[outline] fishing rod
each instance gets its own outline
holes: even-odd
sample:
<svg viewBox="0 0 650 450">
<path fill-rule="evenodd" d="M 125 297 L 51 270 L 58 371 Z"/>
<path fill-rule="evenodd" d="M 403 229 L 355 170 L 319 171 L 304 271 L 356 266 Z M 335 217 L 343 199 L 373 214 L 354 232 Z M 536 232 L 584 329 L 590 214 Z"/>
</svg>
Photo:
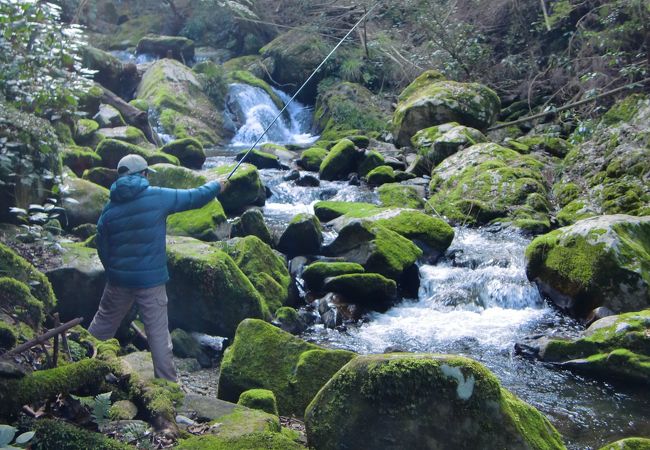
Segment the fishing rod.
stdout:
<svg viewBox="0 0 650 450">
<path fill-rule="evenodd" d="M 374 9 L 378 6 L 379 2 L 376 2 L 355 24 L 322 61 L 285 105 L 266 128 L 255 142 L 248 150 L 233 169 L 225 180 L 229 180 L 236 171 L 245 160 L 250 153 L 259 143 L 270 129 L 293 101 L 327 61 L 358 26 L 360 24 L 365 20 Z"/>
</svg>

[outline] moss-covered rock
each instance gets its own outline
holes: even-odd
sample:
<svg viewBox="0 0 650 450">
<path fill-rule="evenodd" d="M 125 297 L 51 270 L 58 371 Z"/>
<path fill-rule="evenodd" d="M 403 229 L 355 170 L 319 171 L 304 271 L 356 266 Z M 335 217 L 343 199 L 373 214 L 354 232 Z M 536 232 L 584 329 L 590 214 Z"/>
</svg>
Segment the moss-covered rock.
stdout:
<svg viewBox="0 0 650 450">
<path fill-rule="evenodd" d="M 217 108 L 204 91 L 204 87 L 191 69 L 176 61 L 168 59 L 162 59 L 153 64 L 144 75 L 136 94 L 137 98 L 147 101 L 158 117 L 160 124 L 166 133 L 179 139 L 186 138 L 195 138 L 203 145 L 213 145 L 222 143 L 232 136 L 232 132 L 226 130 L 224 124 L 223 111 Z"/>
<path fill-rule="evenodd" d="M 306 325 L 299 315 L 297 310 L 288 306 L 284 306 L 275 311 L 273 324 L 279 326 L 283 330 L 292 334 L 298 334 L 306 329 Z"/>
<path fill-rule="evenodd" d="M 132 402 L 128 400 L 119 400 L 111 405 L 108 413 L 108 417 L 113 421 L 124 420 L 132 420 L 136 417 L 138 413 L 138 409 L 136 405 Z"/>
<path fill-rule="evenodd" d="M 34 438 L 30 443 L 31 448 L 35 450 L 86 450 L 91 449 L 114 450 L 132 450 L 131 446 L 110 438 L 102 434 L 89 431 L 65 422 L 49 419 L 41 419 L 33 422 L 31 429 L 36 433 Z"/>
<path fill-rule="evenodd" d="M 220 202 L 215 199 L 198 209 L 190 210 L 170 215 L 167 219 L 167 231 L 168 235 L 192 237 L 204 241 L 214 241 L 225 238 L 229 235 L 229 225 L 223 208 Z"/>
<path fill-rule="evenodd" d="M 393 231 L 388 229 L 381 225 L 367 221 L 358 220 L 350 223 L 343 228 L 336 239 L 329 245 L 323 249 L 324 254 L 330 256 L 339 256 L 348 261 L 361 264 L 367 272 L 375 272 L 397 281 L 399 281 L 405 270 L 411 267 L 422 254 L 421 250 L 412 242 Z"/>
<path fill-rule="evenodd" d="M 111 128 L 101 128 L 93 135 L 94 141 L 100 142 L 105 139 L 112 139 L 125 142 L 145 148 L 149 150 L 153 150 L 153 144 L 150 144 L 143 132 L 138 128 L 131 126 L 119 126 Z"/>
<path fill-rule="evenodd" d="M 82 179 L 86 180 L 100 186 L 110 189 L 111 185 L 115 182 L 118 176 L 116 169 L 111 169 L 104 167 L 94 167 L 83 172 Z"/>
<path fill-rule="evenodd" d="M 372 308 L 385 308 L 386 305 L 395 300 L 397 286 L 395 281 L 376 273 L 355 273 L 335 276 L 325 279 L 322 289 L 327 292 L 334 292 L 340 294 L 346 302 L 357 304 Z"/>
<path fill-rule="evenodd" d="M 498 219 L 512 221 L 515 225 L 525 228 L 536 222 L 542 230 L 549 228 L 549 207 L 546 201 L 548 186 L 542 172 L 546 165 L 539 160 L 492 143 L 484 143 L 467 148 L 447 158 L 433 170 L 430 186 L 431 196 L 429 203 L 434 210 L 453 221 L 472 224 L 485 224 Z"/>
<path fill-rule="evenodd" d="M 149 173 L 148 178 L 150 185 L 178 189 L 190 189 L 198 187 L 206 183 L 208 178 L 184 167 L 167 164 L 156 164 L 151 167 L 157 172 Z"/>
<path fill-rule="evenodd" d="M 324 280 L 331 277 L 336 277 L 340 275 L 364 273 L 365 269 L 360 264 L 344 262 L 315 262 L 306 267 L 302 274 L 302 277 L 305 282 L 308 289 L 315 291 L 322 291 Z"/>
<path fill-rule="evenodd" d="M 495 92 L 483 85 L 475 83 L 460 83 L 446 80 L 442 81 L 431 81 L 416 79 L 414 87 L 406 87 L 407 92 L 402 94 L 393 117 L 393 125 L 397 141 L 400 146 L 410 145 L 410 139 L 418 131 L 433 126 L 450 122 L 454 122 L 480 130 L 488 128 L 496 119 L 500 110 L 500 100 Z"/>
<path fill-rule="evenodd" d="M 241 238 L 236 238 L 215 244 L 230 256 L 241 270 L 248 278 L 263 298 L 270 311 L 275 311 L 287 301 L 291 279 L 284 258 L 255 236 L 248 236 Z"/>
<path fill-rule="evenodd" d="M 423 129 L 417 132 L 411 139 L 411 143 L 418 153 L 424 157 L 427 166 L 429 170 L 436 166 L 446 158 L 459 151 L 476 144 L 487 142 L 487 138 L 479 130 L 461 125 L 455 122 L 444 124 Z"/>
<path fill-rule="evenodd" d="M 650 439 L 646 438 L 636 437 L 622 439 L 617 441 L 606 445 L 600 448 L 599 450 L 650 450 Z"/>
<path fill-rule="evenodd" d="M 328 201 L 321 201 L 314 204 L 314 211 L 316 216 L 323 222 L 328 222 L 341 216 L 345 216 L 353 218 L 363 218 L 375 215 L 386 210 L 373 204 L 360 202 Z"/>
<path fill-rule="evenodd" d="M 60 153 L 62 149 L 55 131 L 49 122 L 34 115 L 21 112 L 0 100 L 0 139 L 3 143 L 3 163 L 0 168 L 0 221 L 7 221 L 11 220 L 10 208 L 15 206 L 27 209 L 30 204 L 42 204 L 45 199 L 52 196 L 52 191 L 54 178 L 61 173 Z"/>
<path fill-rule="evenodd" d="M 546 152 L 558 158 L 564 158 L 572 149 L 572 145 L 564 139 L 555 136 L 545 135 L 527 135 L 514 140 L 506 141 L 504 145 L 522 153 L 537 152 Z"/>
<path fill-rule="evenodd" d="M 232 237 L 243 237 L 251 235 L 257 237 L 268 245 L 273 245 L 273 239 L 262 214 L 258 209 L 250 209 L 243 213 L 241 217 L 237 220 L 233 221 L 232 225 L 231 234 Z"/>
<path fill-rule="evenodd" d="M 72 174 L 64 179 L 64 186 L 67 188 L 61 191 L 62 205 L 66 211 L 67 226 L 71 228 L 86 223 L 97 223 L 103 209 L 109 199 L 109 190 L 84 179 L 78 178 Z"/>
<path fill-rule="evenodd" d="M 105 104 L 100 104 L 99 111 L 93 116 L 93 120 L 97 122 L 100 128 L 122 127 L 127 125 L 123 118 L 120 112 L 116 108 L 111 105 Z"/>
<path fill-rule="evenodd" d="M 596 217 L 582 220 L 571 226 L 562 228 L 535 239 L 526 250 L 528 278 L 535 281 L 541 292 L 549 297 L 560 307 L 580 317 L 585 317 L 593 309 L 599 306 L 605 306 L 615 312 L 633 311 L 647 308 L 650 303 L 650 268 L 647 263 L 650 257 L 650 217 L 639 218 L 622 215 Z"/>
<path fill-rule="evenodd" d="M 151 54 L 163 58 L 172 58 L 184 63 L 188 63 L 193 61 L 195 49 L 193 41 L 184 37 L 178 36 L 163 36 L 149 35 L 142 38 L 138 43 L 136 49 L 136 53 L 143 54 L 141 53 Z"/>
<path fill-rule="evenodd" d="M 134 99 L 128 102 L 132 106 L 133 106 L 141 111 L 146 112 L 148 112 L 149 108 L 149 105 L 147 101 L 140 99 Z"/>
<path fill-rule="evenodd" d="M 120 159 L 129 154 L 137 154 L 147 159 L 154 153 L 150 150 L 124 141 L 113 139 L 103 139 L 96 148 L 96 153 L 101 157 L 103 166 L 115 170 Z"/>
<path fill-rule="evenodd" d="M 95 132 L 99 130 L 99 124 L 95 121 L 91 119 L 86 119 L 82 118 L 77 121 L 76 126 L 75 137 L 75 142 L 80 145 L 89 145 L 93 140 L 93 136 Z"/>
<path fill-rule="evenodd" d="M 418 448 L 426 441 L 426 448 L 449 447 L 453 448 L 512 449 L 565 449 L 559 434 L 542 414 L 501 387 L 497 378 L 481 364 L 464 357 L 426 354 L 387 354 L 357 357 L 344 366 L 323 388 L 308 407 L 305 415 L 308 439 L 311 445 L 320 449 L 337 449 L 344 443 L 351 448 L 365 448 L 384 449 L 393 448 L 392 442 L 398 442 L 401 448 Z"/>
<path fill-rule="evenodd" d="M 202 144 L 195 139 L 189 138 L 172 141 L 164 145 L 160 150 L 161 152 L 170 154 L 178 158 L 182 166 L 192 169 L 200 170 L 201 169 L 206 158 L 205 152 Z"/>
<path fill-rule="evenodd" d="M 85 147 L 69 146 L 71 147 L 66 147 L 61 156 L 63 165 L 67 166 L 69 168 L 79 177 L 83 176 L 84 171 L 100 165 L 102 161 L 101 157 L 89 147 Z"/>
<path fill-rule="evenodd" d="M 347 139 L 342 139 L 330 150 L 322 162 L 319 171 L 321 180 L 335 180 L 344 179 L 352 172 L 356 171 L 357 162 L 359 155 L 353 142 Z"/>
<path fill-rule="evenodd" d="M 30 263 L 4 244 L 0 243 L 0 273 L 4 277 L 8 277 L 16 280 L 28 286 L 31 293 L 38 301 L 42 302 L 43 307 L 46 312 L 50 312 L 56 306 L 56 299 L 51 285 L 47 277 L 39 271 Z"/>
<path fill-rule="evenodd" d="M 220 436 L 205 435 L 194 437 L 180 441 L 178 448 L 180 450 L 304 450 L 304 446 L 281 433 L 266 432 L 262 433 L 254 433 L 248 434 L 238 437 L 225 438 Z"/>
<path fill-rule="evenodd" d="M 190 331 L 197 331 L 213 335 L 232 336 L 239 322 L 247 317 L 263 318 L 271 316 L 263 298 L 232 258 L 219 249 L 191 238 L 175 237 L 168 240 L 168 260 L 170 279 L 167 289 L 169 300 L 169 314 L 171 325 Z"/>
<path fill-rule="evenodd" d="M 263 321 L 250 319 L 244 321 L 239 325 L 233 344 L 227 349 L 222 362 L 218 393 L 219 398 L 232 401 L 237 400 L 242 392 L 255 388 L 268 389 L 276 395 L 279 413 L 285 416 L 291 414 L 302 417 L 306 406 L 318 391 L 333 374 L 355 355 L 351 352 L 339 350 L 326 350 L 295 337 Z"/>
<path fill-rule="evenodd" d="M 434 259 L 443 254 L 451 244 L 454 237 L 454 231 L 452 227 L 443 220 L 437 217 L 433 217 L 418 211 L 404 210 L 404 211 L 381 214 L 372 219 L 378 224 L 401 235 L 410 240 L 415 242 L 429 253 L 433 253 Z"/>
<path fill-rule="evenodd" d="M 378 190 L 379 197 L 383 207 L 390 207 L 416 209 L 423 209 L 425 204 L 417 189 L 412 186 L 404 185 L 397 183 L 389 183 L 381 185 Z"/>
<path fill-rule="evenodd" d="M 347 82 L 340 82 L 318 87 L 320 91 L 316 101 L 314 118 L 316 127 L 321 131 L 323 136 L 336 139 L 362 133 L 369 134 L 376 136 L 385 129 L 390 117 L 388 113 L 388 106 L 370 91 L 359 84 Z M 366 136 L 365 145 L 357 145 L 365 149 L 368 145 Z"/>
<path fill-rule="evenodd" d="M 237 170 L 230 180 L 230 185 L 228 190 L 218 197 L 223 206 L 227 214 L 234 214 L 243 211 L 246 207 L 252 205 L 259 206 L 263 206 L 266 200 L 266 191 L 258 172 L 257 168 L 251 164 L 243 163 Z M 229 174 L 235 165 L 228 165 L 226 166 L 221 166 L 211 170 L 208 174 L 208 178 L 213 178 L 222 177 Z"/>
<path fill-rule="evenodd" d="M 290 257 L 301 255 L 311 255 L 318 254 L 323 243 L 322 226 L 317 216 L 305 213 L 301 213 L 293 217 L 291 221 L 281 236 L 278 243 L 278 249 Z"/>
<path fill-rule="evenodd" d="M 260 410 L 274 415 L 278 415 L 277 401 L 272 391 L 265 389 L 252 389 L 245 391 L 241 394 L 237 403 L 248 408 Z"/>
<path fill-rule="evenodd" d="M 11 349 L 16 345 L 18 337 L 14 327 L 10 326 L 8 323 L 0 321 L 0 347 L 3 351 L 7 351 Z M 5 286 L 0 285 L 0 289 L 3 289 Z M 4 294 L 1 290 L 0 295 Z M 0 283 L 2 280 L 0 278 Z"/>
<path fill-rule="evenodd" d="M 328 153 L 328 149 L 317 147 L 312 147 L 302 152 L 301 157 L 297 162 L 298 165 L 304 169 L 310 171 L 319 171 L 321 165 Z"/>
<path fill-rule="evenodd" d="M 258 150 L 252 150 L 246 157 L 246 162 L 253 165 L 259 169 L 277 169 L 281 167 L 280 163 L 279 158 L 275 155 Z M 247 153 L 247 151 L 242 151 L 236 155 L 236 160 L 238 161 L 242 159 Z"/>
<path fill-rule="evenodd" d="M 366 177 L 368 184 L 376 186 L 380 186 L 387 183 L 391 183 L 395 182 L 395 172 L 391 166 L 384 165 L 376 168 L 372 170 L 368 173 Z"/>
<path fill-rule="evenodd" d="M 358 165 L 358 172 L 359 176 L 363 177 L 367 176 L 370 171 L 385 164 L 385 159 L 383 155 L 376 151 L 371 151 L 365 152 Z"/>
<path fill-rule="evenodd" d="M 174 355 L 183 358 L 198 358 L 201 352 L 201 347 L 197 340 L 185 331 L 177 328 L 173 330 L 170 334 L 172 342 L 173 350 Z"/>
</svg>

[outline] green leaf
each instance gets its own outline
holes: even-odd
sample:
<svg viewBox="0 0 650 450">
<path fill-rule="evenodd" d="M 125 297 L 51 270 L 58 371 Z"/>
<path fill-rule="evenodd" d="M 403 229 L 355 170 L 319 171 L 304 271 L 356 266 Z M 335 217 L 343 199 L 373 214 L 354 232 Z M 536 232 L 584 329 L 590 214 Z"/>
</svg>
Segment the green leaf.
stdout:
<svg viewBox="0 0 650 450">
<path fill-rule="evenodd" d="M 0 424 L 0 446 L 4 447 L 8 445 L 13 439 L 17 430 L 13 427 L 5 424 Z"/>
<path fill-rule="evenodd" d="M 34 437 L 35 433 L 35 432 L 32 431 L 23 433 L 16 438 L 15 444 L 22 445 L 26 444 L 28 442 Z"/>
</svg>

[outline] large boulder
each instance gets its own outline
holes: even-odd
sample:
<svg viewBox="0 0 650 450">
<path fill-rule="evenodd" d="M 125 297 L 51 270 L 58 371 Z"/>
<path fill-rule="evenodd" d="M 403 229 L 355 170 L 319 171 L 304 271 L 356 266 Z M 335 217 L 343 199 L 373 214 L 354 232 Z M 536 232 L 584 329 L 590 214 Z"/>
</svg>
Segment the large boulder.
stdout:
<svg viewBox="0 0 650 450">
<path fill-rule="evenodd" d="M 101 128 L 95 132 L 95 136 L 98 140 L 111 139 L 119 140 L 150 149 L 152 149 L 153 145 L 149 143 L 143 132 L 138 128 L 131 126 L 117 126 L 119 127 L 107 128 Z"/>
<path fill-rule="evenodd" d="M 500 386 L 498 379 L 487 369 L 477 362 L 463 357 L 427 354 L 387 354 L 360 356 L 347 363 L 320 391 L 308 407 L 305 416 L 309 445 L 322 450 L 343 448 L 370 448 L 374 449 L 421 448 L 425 449 L 452 448 L 531 450 L 565 449 L 560 435 L 541 413 Z"/>
<path fill-rule="evenodd" d="M 361 264 L 342 262 L 322 262 L 318 261 L 311 264 L 305 268 L 302 274 L 302 277 L 305 282 L 308 289 L 314 291 L 322 291 L 324 282 L 327 278 L 336 277 L 342 275 L 357 274 L 366 272 Z"/>
<path fill-rule="evenodd" d="M 413 135 L 423 129 L 450 122 L 454 122 L 480 130 L 485 130 L 495 121 L 500 110 L 500 100 L 495 92 L 483 85 L 476 83 L 462 83 L 446 80 L 436 80 L 424 79 L 426 73 L 413 82 L 402 94 L 393 117 L 393 125 L 398 146 L 408 146 Z"/>
<path fill-rule="evenodd" d="M 636 437 L 622 439 L 617 441 L 606 445 L 600 448 L 599 450 L 650 450 L 650 439 L 646 438 Z"/>
<path fill-rule="evenodd" d="M 396 175 L 394 169 L 390 166 L 386 165 L 382 165 L 375 168 L 370 171 L 366 176 L 367 183 L 372 186 L 380 186 L 384 184 L 396 182 Z"/>
<path fill-rule="evenodd" d="M 336 293 L 342 296 L 343 300 L 348 303 L 352 303 L 369 307 L 382 309 L 388 304 L 396 299 L 397 287 L 395 281 L 375 273 L 356 273 L 354 274 L 345 274 L 327 278 L 324 280 L 323 291 Z"/>
<path fill-rule="evenodd" d="M 258 150 L 249 151 L 242 151 L 236 155 L 236 160 L 239 161 L 246 157 L 245 161 L 255 166 L 259 169 L 280 169 L 281 165 L 279 159 L 276 155 L 262 151 Z"/>
<path fill-rule="evenodd" d="M 149 54 L 154 55 L 160 58 L 172 58 L 188 65 L 194 58 L 195 48 L 193 41 L 184 37 L 178 36 L 163 36 L 149 35 L 142 38 L 138 43 L 136 49 L 136 54 Z"/>
<path fill-rule="evenodd" d="M 379 273 L 398 282 L 405 271 L 411 267 L 422 254 L 421 250 L 412 242 L 395 232 L 381 225 L 367 221 L 356 220 L 345 226 L 334 241 L 323 249 L 324 255 L 343 257 L 346 261 L 360 263 L 366 271 Z"/>
<path fill-rule="evenodd" d="M 417 151 L 424 158 L 429 169 L 432 169 L 446 158 L 463 149 L 479 143 L 487 142 L 487 138 L 478 130 L 453 122 L 432 127 L 426 128 L 417 132 L 411 139 L 411 144 Z"/>
<path fill-rule="evenodd" d="M 207 178 L 187 168 L 168 164 L 156 164 L 151 166 L 156 172 L 150 173 L 147 178 L 152 186 L 157 186 L 178 189 L 189 189 L 199 187 L 207 182 Z"/>
<path fill-rule="evenodd" d="M 319 171 L 321 165 L 328 153 L 327 149 L 319 147 L 312 147 L 302 152 L 301 157 L 296 163 L 302 168 L 309 171 Z"/>
<path fill-rule="evenodd" d="M 71 173 L 64 179 L 64 187 L 61 192 L 62 205 L 65 209 L 65 218 L 67 222 L 67 227 L 72 228 L 82 224 L 90 223 L 95 224 L 98 220 L 104 207 L 109 202 L 109 191 L 105 187 L 97 185 L 89 181 L 78 178 Z"/>
<path fill-rule="evenodd" d="M 204 87 L 192 70 L 177 61 L 169 59 L 163 59 L 154 63 L 145 73 L 137 91 L 137 98 L 145 100 L 155 111 L 164 132 L 177 138 L 195 138 L 204 145 L 214 145 L 223 143 L 232 136 L 232 132 L 227 130 L 224 126 L 223 110 L 218 108 L 210 99 L 204 91 Z"/>
<path fill-rule="evenodd" d="M 352 141 L 348 139 L 342 139 L 331 149 L 323 160 L 319 168 L 320 178 L 323 180 L 335 180 L 346 179 L 348 175 L 356 170 L 358 160 L 360 155 Z"/>
<path fill-rule="evenodd" d="M 112 139 L 103 139 L 96 148 L 96 153 L 101 157 L 103 166 L 115 170 L 120 159 L 129 154 L 137 154 L 149 161 L 154 153 L 150 150 L 146 148 L 138 146 L 122 140 Z"/>
<path fill-rule="evenodd" d="M 327 350 L 316 345 L 306 342 L 263 321 L 250 319 L 244 321 L 239 325 L 233 344 L 227 349 L 222 362 L 218 393 L 219 398 L 235 402 L 243 391 L 255 388 L 268 389 L 275 394 L 280 414 L 302 417 L 308 404 L 330 377 L 355 356 L 352 352 L 340 350 Z"/>
<path fill-rule="evenodd" d="M 582 337 L 573 340 L 553 339 L 548 339 L 543 342 L 539 350 L 539 357 L 544 361 L 552 362 L 566 368 L 592 377 L 621 382 L 650 384 L 650 308 L 642 311 L 606 317 L 596 321 L 584 332 Z"/>
<path fill-rule="evenodd" d="M 127 125 L 118 109 L 111 105 L 105 104 L 100 104 L 98 112 L 93 116 L 93 120 L 98 124 L 100 128 L 104 128 L 121 127 Z"/>
<path fill-rule="evenodd" d="M 84 147 L 70 146 L 65 148 L 62 154 L 62 163 L 73 171 L 77 177 L 81 177 L 85 171 L 101 164 L 101 157 L 89 147 Z"/>
<path fill-rule="evenodd" d="M 446 159 L 433 170 L 430 186 L 431 197 L 428 203 L 434 210 L 455 222 L 482 225 L 498 219 L 511 222 L 523 229 L 540 232 L 549 229 L 548 185 L 542 171 L 548 166 L 543 162 L 531 156 L 524 155 L 492 143 L 478 144 L 456 153 Z"/>
<path fill-rule="evenodd" d="M 271 312 L 275 311 L 288 301 L 289 287 L 291 280 L 284 257 L 273 250 L 270 246 L 254 236 L 247 236 L 217 243 L 215 245 L 230 256 L 241 270 L 249 279 L 253 285 L 262 296 Z"/>
<path fill-rule="evenodd" d="M 47 197 L 51 197 L 51 190 L 56 176 L 61 174 L 61 165 L 59 156 L 61 149 L 56 133 L 49 122 L 30 114 L 24 113 L 0 101 L 0 142 L 3 142 L 3 161 L 0 167 L 0 221 L 7 221 L 11 219 L 10 207 L 20 207 L 26 209 L 31 204 L 41 204 Z"/>
<path fill-rule="evenodd" d="M 367 89 L 359 84 L 347 82 L 339 82 L 327 87 L 320 92 L 316 100 L 314 121 L 316 127 L 321 133 L 323 139 L 339 139 L 347 136 L 364 133 L 377 135 L 385 129 L 390 117 L 387 105 L 382 102 L 379 97 L 374 95 Z"/>
<path fill-rule="evenodd" d="M 231 236 L 234 237 L 255 236 L 267 244 L 272 245 L 273 243 L 273 239 L 269 230 L 264 220 L 263 214 L 257 209 L 250 209 L 243 213 L 241 217 L 232 223 Z"/>
<path fill-rule="evenodd" d="M 650 306 L 650 267 L 648 263 L 648 250 L 650 246 L 650 217 L 637 217 L 622 215 L 610 215 L 581 220 L 570 226 L 558 229 L 535 239 L 526 250 L 527 266 L 526 270 L 528 278 L 536 283 L 541 292 L 561 308 L 579 317 L 586 317 L 595 307 L 604 306 L 615 312 L 636 311 Z"/>
<path fill-rule="evenodd" d="M 242 163 L 230 180 L 230 186 L 228 190 L 218 197 L 227 213 L 232 214 L 242 212 L 248 205 L 263 206 L 266 200 L 266 191 L 256 167 L 250 164 Z M 218 178 L 228 175 L 234 167 L 234 165 L 216 167 L 208 172 L 209 178 Z"/>
<path fill-rule="evenodd" d="M 562 209 L 557 215 L 560 225 L 568 225 L 587 217 L 603 214 L 626 214 L 641 216 L 650 214 L 650 133 L 648 125 L 650 121 L 650 96 L 635 94 L 618 103 L 604 115 L 596 127 L 587 129 L 591 136 L 587 139 L 581 134 L 585 129 L 581 126 L 574 133 L 573 140 L 581 143 L 573 148 L 563 160 L 557 185 L 559 191 L 565 191 L 569 185 L 572 189 L 571 197 L 559 196 Z"/>
<path fill-rule="evenodd" d="M 295 216 L 281 236 L 278 243 L 278 249 L 291 258 L 300 255 L 311 255 L 318 254 L 323 243 L 322 226 L 319 220 L 316 216 L 309 214 L 303 213 Z"/>
<path fill-rule="evenodd" d="M 219 249 L 191 238 L 181 237 L 168 238 L 167 252 L 170 280 L 167 286 L 169 319 L 172 328 L 178 327 L 188 331 L 195 331 L 218 336 L 233 336 L 238 324 L 247 317 L 264 318 L 270 315 L 264 300 L 232 258 Z"/>
<path fill-rule="evenodd" d="M 417 209 L 423 209 L 425 205 L 423 198 L 420 192 L 416 187 L 397 183 L 387 183 L 389 184 L 384 184 L 377 190 L 382 206 L 387 207 Z"/>
</svg>

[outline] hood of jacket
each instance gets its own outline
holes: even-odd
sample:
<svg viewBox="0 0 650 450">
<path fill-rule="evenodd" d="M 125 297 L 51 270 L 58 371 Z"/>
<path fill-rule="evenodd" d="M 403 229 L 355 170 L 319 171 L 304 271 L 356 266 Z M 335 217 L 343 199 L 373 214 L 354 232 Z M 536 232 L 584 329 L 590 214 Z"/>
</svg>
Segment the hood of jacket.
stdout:
<svg viewBox="0 0 650 450">
<path fill-rule="evenodd" d="M 115 202 L 122 203 L 129 202 L 135 198 L 149 186 L 149 181 L 141 175 L 129 175 L 118 178 L 111 187 L 110 192 L 110 199 Z"/>
</svg>

